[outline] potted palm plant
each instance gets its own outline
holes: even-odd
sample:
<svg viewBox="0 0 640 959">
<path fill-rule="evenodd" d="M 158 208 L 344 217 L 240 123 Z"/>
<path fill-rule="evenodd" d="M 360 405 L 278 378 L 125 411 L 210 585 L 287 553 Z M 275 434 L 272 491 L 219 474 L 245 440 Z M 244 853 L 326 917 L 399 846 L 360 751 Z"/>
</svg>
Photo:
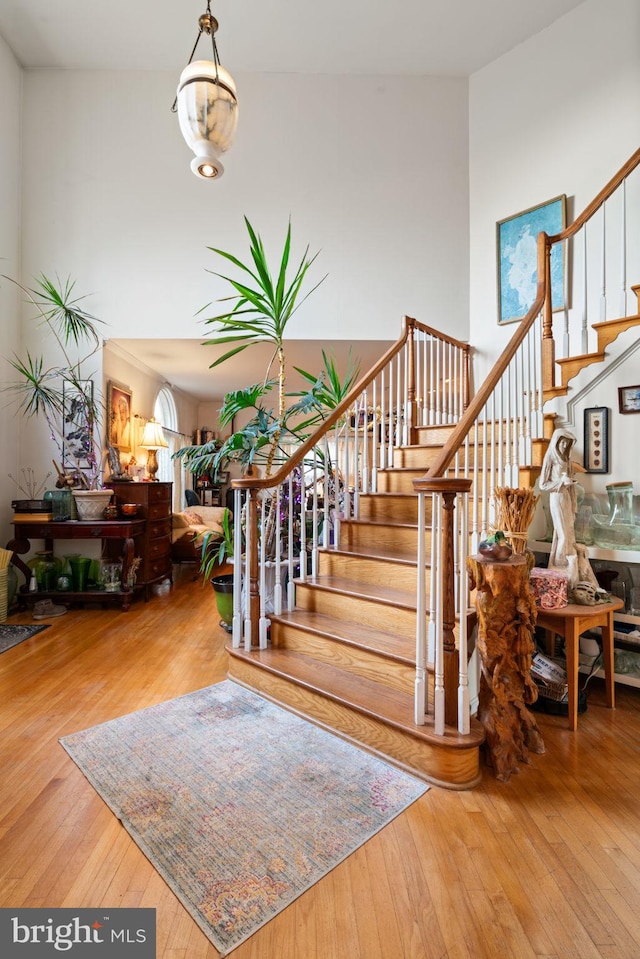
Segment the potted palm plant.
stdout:
<svg viewBox="0 0 640 959">
<path fill-rule="evenodd" d="M 57 458 L 58 486 L 69 486 L 77 490 L 94 491 L 98 489 L 101 473 L 101 455 L 96 442 L 96 432 L 99 419 L 99 407 L 94 397 L 92 380 L 83 372 L 86 363 L 97 351 L 101 342 L 96 326 L 100 321 L 85 311 L 81 304 L 82 297 L 74 296 L 74 281 L 54 282 L 44 275 L 36 278 L 34 288 L 28 289 L 10 277 L 2 274 L 3 279 L 17 286 L 36 310 L 38 319 L 55 341 L 60 361 L 48 367 L 42 356 L 26 354 L 26 358 L 15 356 L 8 360 L 18 379 L 2 388 L 18 397 L 20 410 L 27 418 L 43 416 L 57 451 Z M 72 358 L 72 351 L 81 355 L 76 359 Z"/>
<path fill-rule="evenodd" d="M 234 531 L 231 521 L 231 510 L 225 509 L 222 520 L 222 536 L 214 531 L 205 532 L 201 540 L 201 554 L 200 571 L 203 575 L 203 583 L 208 580 L 211 584 L 215 594 L 216 603 L 221 620 L 220 625 L 230 633 L 233 616 L 233 573 L 214 575 L 215 570 L 223 566 L 225 562 L 233 561 L 234 543 Z"/>
</svg>

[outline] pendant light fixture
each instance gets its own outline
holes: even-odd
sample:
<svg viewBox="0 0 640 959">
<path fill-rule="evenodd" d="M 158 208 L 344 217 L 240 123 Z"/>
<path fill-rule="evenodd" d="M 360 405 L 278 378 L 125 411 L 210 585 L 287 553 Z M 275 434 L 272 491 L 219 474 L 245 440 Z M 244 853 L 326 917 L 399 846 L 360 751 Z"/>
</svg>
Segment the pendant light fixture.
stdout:
<svg viewBox="0 0 640 959">
<path fill-rule="evenodd" d="M 186 142 L 195 155 L 190 165 L 194 174 L 205 179 L 211 179 L 223 176 L 224 168 L 220 158 L 231 146 L 236 130 L 238 109 L 235 82 L 229 73 L 220 63 L 215 39 L 218 23 L 211 13 L 210 0 L 207 0 L 207 10 L 198 20 L 198 34 L 187 65 L 181 74 L 172 110 L 177 111 L 181 131 Z M 211 37 L 213 60 L 193 60 L 198 43 L 204 32 Z"/>
</svg>

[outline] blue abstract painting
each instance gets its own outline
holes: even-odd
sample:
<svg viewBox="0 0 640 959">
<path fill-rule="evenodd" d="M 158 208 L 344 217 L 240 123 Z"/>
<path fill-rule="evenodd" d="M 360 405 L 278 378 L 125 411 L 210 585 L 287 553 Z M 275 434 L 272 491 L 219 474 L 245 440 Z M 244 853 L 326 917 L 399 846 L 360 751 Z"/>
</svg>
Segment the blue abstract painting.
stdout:
<svg viewBox="0 0 640 959">
<path fill-rule="evenodd" d="M 508 323 L 521 319 L 525 316 L 535 300 L 537 283 L 537 239 L 539 232 L 543 231 L 550 235 L 554 235 L 564 230 L 566 217 L 566 196 L 562 195 L 546 203 L 499 222 L 497 226 L 498 282 L 498 323 Z M 565 304 L 564 261 L 564 244 L 554 244 L 551 257 L 552 310 L 562 309 Z"/>
</svg>

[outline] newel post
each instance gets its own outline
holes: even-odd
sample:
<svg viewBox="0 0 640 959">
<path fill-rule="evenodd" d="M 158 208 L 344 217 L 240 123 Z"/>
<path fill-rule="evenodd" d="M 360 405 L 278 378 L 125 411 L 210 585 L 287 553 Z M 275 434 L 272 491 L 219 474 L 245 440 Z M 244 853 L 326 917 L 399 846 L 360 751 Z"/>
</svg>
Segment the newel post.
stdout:
<svg viewBox="0 0 640 959">
<path fill-rule="evenodd" d="M 417 425 L 416 389 L 415 346 L 415 324 L 412 320 L 409 324 L 407 346 L 407 407 L 408 443 L 413 444 L 415 440 L 415 432 Z"/>
<path fill-rule="evenodd" d="M 254 630 L 257 630 L 260 614 L 259 575 L 259 547 L 258 524 L 258 490 L 252 487 L 249 491 L 248 505 L 247 528 L 249 533 L 247 545 L 248 553 L 248 567 L 249 585 L 247 609 L 250 626 L 250 639 L 253 640 Z"/>
<path fill-rule="evenodd" d="M 538 239 L 538 271 L 544 278 L 545 298 L 543 308 L 542 339 L 542 382 L 543 390 L 552 390 L 555 386 L 555 343 L 553 337 L 553 321 L 551 275 L 551 244 L 546 233 L 540 233 Z"/>
<path fill-rule="evenodd" d="M 455 507 L 458 494 L 469 493 L 473 480 L 463 477 L 425 477 L 413 482 L 417 492 L 437 493 L 442 502 L 438 568 L 436 572 L 441 584 L 441 609 L 442 638 L 436 637 L 436 674 L 441 672 L 444 691 L 444 721 L 447 726 L 458 726 L 458 704 L 459 654 L 455 642 L 456 604 L 456 576 L 455 565 L 457 530 L 455 519 Z M 461 606 L 466 616 L 466 597 L 462 597 Z M 438 648 L 442 650 L 442 663 L 438 663 Z M 432 517 L 433 529 L 438 527 Z M 436 688 L 438 684 L 438 675 L 436 675 Z"/>
</svg>

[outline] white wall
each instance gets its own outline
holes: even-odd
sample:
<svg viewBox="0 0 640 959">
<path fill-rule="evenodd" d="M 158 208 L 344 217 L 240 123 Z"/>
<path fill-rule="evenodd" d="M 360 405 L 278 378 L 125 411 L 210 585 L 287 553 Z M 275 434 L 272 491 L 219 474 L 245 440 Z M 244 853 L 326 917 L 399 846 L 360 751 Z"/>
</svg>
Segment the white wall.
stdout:
<svg viewBox="0 0 640 959">
<path fill-rule="evenodd" d="M 22 85 L 21 71 L 12 53 L 0 37 L 0 167 L 0 272 L 19 280 L 20 274 L 20 142 L 21 92 Z M 2 465 L 0 472 L 0 526 L 8 532 L 8 524 L 12 515 L 10 504 L 11 499 L 22 495 L 8 477 L 8 473 L 18 476 L 18 447 L 19 425 L 14 406 L 9 410 L 0 412 L 0 458 Z M 4 280 L 0 280 L 0 327 L 2 334 L 2 357 L 11 356 L 19 348 L 19 299 L 17 289 Z M 10 368 L 3 358 L 0 362 L 0 380 L 6 381 Z"/>
<path fill-rule="evenodd" d="M 486 359 L 498 356 L 515 329 L 512 325 L 497 327 L 496 246 L 496 222 L 566 192 L 576 214 L 582 211 L 640 144 L 640 59 L 637 52 L 640 35 L 640 6 L 636 0 L 588 0 L 545 30 L 471 77 L 469 96 L 470 132 L 470 341 Z"/>
<path fill-rule="evenodd" d="M 470 342 L 477 348 L 478 368 L 486 372 L 515 330 L 515 325 L 497 327 L 496 251 L 495 222 L 566 192 L 574 216 L 580 213 L 640 145 L 640 6 L 636 0 L 588 0 L 532 39 L 471 77 L 470 85 Z M 590 475 L 583 480 L 588 491 L 604 492 L 606 482 L 633 478 L 638 492 L 637 451 L 640 441 L 640 416 L 618 415 L 617 386 L 640 383 L 637 351 L 611 375 L 584 392 L 579 401 L 562 410 L 577 437 L 576 458 L 582 457 L 583 413 L 587 406 L 608 406 L 611 411 L 611 439 L 613 451 L 610 475 Z M 640 266 L 629 263 L 629 283 L 640 284 Z M 638 330 L 625 334 L 624 346 L 637 339 Z M 590 367 L 590 377 L 599 375 L 596 367 Z M 610 350 L 619 352 L 621 343 Z"/>
<path fill-rule="evenodd" d="M 158 374 L 133 357 L 107 344 L 103 352 L 103 372 L 105 387 L 111 381 L 130 390 L 132 397 L 132 406 L 131 411 L 134 422 L 132 434 L 133 448 L 131 454 L 121 454 L 122 465 L 127 465 L 132 455 L 136 457 L 136 462 L 140 465 L 146 464 L 146 451 L 136 447 L 141 438 L 144 422 L 154 415 L 154 407 L 159 391 L 166 383 Z M 178 416 L 179 430 L 189 435 L 198 423 L 198 402 L 184 395 L 181 391 L 172 390 Z"/>
<path fill-rule="evenodd" d="M 236 142 L 227 156 L 225 176 L 218 182 L 202 182 L 189 171 L 190 153 L 179 132 L 177 119 L 170 111 L 177 78 L 167 73 L 120 74 L 34 71 L 25 74 L 24 215 L 25 271 L 70 272 L 99 297 L 99 314 L 109 325 L 107 336 L 201 336 L 203 328 L 194 313 L 227 290 L 205 270 L 220 268 L 222 261 L 206 250 L 211 245 L 246 254 L 245 213 L 260 231 L 268 247 L 278 253 L 291 215 L 296 249 L 322 249 L 315 276 L 330 275 L 289 329 L 289 336 L 346 339 L 396 339 L 404 312 L 463 337 L 466 333 L 468 308 L 467 215 L 467 82 L 461 79 L 248 75 L 237 77 L 241 115 Z"/>
</svg>

